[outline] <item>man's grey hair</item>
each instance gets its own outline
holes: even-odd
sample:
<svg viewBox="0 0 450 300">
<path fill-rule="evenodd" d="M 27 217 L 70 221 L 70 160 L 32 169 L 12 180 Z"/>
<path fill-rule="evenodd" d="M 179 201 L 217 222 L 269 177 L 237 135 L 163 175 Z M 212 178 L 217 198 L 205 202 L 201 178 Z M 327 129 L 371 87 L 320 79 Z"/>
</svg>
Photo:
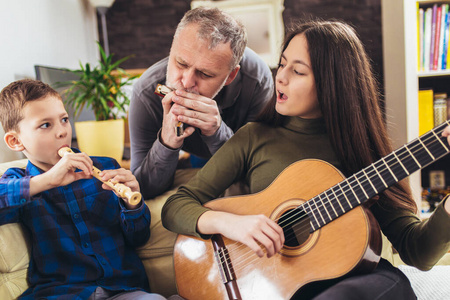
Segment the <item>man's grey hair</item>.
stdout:
<svg viewBox="0 0 450 300">
<path fill-rule="evenodd" d="M 191 24 L 199 24 L 198 37 L 209 42 L 209 49 L 213 49 L 219 44 L 224 43 L 222 44 L 230 43 L 231 50 L 233 55 L 230 67 L 230 70 L 234 69 L 240 62 L 244 53 L 245 48 L 247 44 L 247 35 L 244 25 L 227 13 L 217 8 L 198 7 L 186 13 L 178 25 L 174 37 L 174 39 L 178 37 L 179 33 L 187 26 Z"/>
</svg>

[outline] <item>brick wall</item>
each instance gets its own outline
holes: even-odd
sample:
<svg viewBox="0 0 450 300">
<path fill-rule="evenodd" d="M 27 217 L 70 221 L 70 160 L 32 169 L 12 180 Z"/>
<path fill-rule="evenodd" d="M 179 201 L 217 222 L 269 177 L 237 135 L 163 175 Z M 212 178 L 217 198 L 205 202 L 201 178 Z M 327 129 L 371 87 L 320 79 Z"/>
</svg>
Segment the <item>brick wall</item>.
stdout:
<svg viewBox="0 0 450 300">
<path fill-rule="evenodd" d="M 344 21 L 352 25 L 356 30 L 365 47 L 367 52 L 371 59 L 374 72 L 380 84 L 380 88 L 382 88 L 383 68 L 382 45 L 381 10 L 381 0 L 284 0 L 285 10 L 283 16 L 285 25 L 288 26 L 289 22 L 298 18 L 306 17 L 307 18 L 312 16 L 327 19 L 333 18 Z"/>
<path fill-rule="evenodd" d="M 176 26 L 183 15 L 190 7 L 190 0 L 116 0 L 112 7 L 107 12 L 108 37 L 110 46 L 110 52 L 115 54 L 116 59 L 133 54 L 133 58 L 123 63 L 122 68 L 146 68 L 168 54 Z M 336 18 L 352 24 L 356 29 L 365 46 L 367 51 L 373 62 L 374 71 L 380 83 L 382 83 L 382 67 L 383 63 L 382 52 L 381 21 L 381 0 L 284 0 L 285 9 L 283 15 L 286 26 L 293 20 L 301 18 L 318 17 L 325 19 Z M 101 37 L 101 26 L 99 32 Z"/>
<path fill-rule="evenodd" d="M 113 5 L 108 11 L 106 17 L 110 52 L 114 54 L 114 58 L 117 59 L 130 55 L 134 56 L 120 66 L 124 68 L 146 68 L 162 58 L 168 55 L 173 36 L 176 26 L 184 14 L 190 7 L 190 1 L 186 0 L 116 0 Z M 101 26 L 99 26 L 99 36 L 101 36 Z"/>
</svg>

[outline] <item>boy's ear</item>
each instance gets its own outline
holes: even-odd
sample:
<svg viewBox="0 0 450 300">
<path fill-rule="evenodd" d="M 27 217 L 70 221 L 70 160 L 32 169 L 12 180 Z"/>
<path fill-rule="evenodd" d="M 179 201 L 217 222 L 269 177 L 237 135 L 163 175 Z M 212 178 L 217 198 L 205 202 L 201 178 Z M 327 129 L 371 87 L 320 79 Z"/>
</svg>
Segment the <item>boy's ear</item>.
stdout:
<svg viewBox="0 0 450 300">
<path fill-rule="evenodd" d="M 6 144 L 11 150 L 16 151 L 22 151 L 25 149 L 16 131 L 8 131 L 4 136 L 4 140 Z"/>
</svg>

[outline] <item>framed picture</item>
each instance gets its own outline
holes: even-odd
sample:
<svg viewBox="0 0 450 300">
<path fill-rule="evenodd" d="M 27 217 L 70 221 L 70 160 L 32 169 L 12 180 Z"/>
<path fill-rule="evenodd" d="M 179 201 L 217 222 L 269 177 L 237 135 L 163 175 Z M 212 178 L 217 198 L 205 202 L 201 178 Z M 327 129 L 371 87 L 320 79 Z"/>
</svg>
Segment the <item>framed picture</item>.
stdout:
<svg viewBox="0 0 450 300">
<path fill-rule="evenodd" d="M 282 17 L 282 13 L 284 9 L 283 0 L 225 0 L 221 1 L 201 0 L 196 0 L 191 2 L 191 9 L 201 6 L 208 7 L 216 7 L 227 12 L 240 21 L 247 28 L 248 42 L 248 47 L 255 51 L 271 68 L 276 68 L 278 63 L 281 47 L 284 37 L 284 25 Z"/>
<path fill-rule="evenodd" d="M 430 188 L 435 189 L 445 189 L 446 185 L 445 180 L 445 171 L 443 170 L 434 170 L 429 172 Z"/>
</svg>

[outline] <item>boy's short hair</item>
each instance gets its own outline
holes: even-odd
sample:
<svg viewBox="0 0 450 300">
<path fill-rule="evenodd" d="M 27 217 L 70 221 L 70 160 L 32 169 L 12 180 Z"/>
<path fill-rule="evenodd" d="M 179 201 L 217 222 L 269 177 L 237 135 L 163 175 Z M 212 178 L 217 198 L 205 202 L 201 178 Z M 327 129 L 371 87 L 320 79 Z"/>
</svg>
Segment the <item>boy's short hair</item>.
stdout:
<svg viewBox="0 0 450 300">
<path fill-rule="evenodd" d="M 58 92 L 51 87 L 49 85 L 37 80 L 27 79 L 23 79 L 11 83 L 0 92 L 0 120 L 4 130 L 6 132 L 13 130 L 18 131 L 18 124 L 23 118 L 23 107 L 28 101 L 32 101 L 40 99 L 46 96 L 56 96 L 62 100 Z"/>
</svg>

